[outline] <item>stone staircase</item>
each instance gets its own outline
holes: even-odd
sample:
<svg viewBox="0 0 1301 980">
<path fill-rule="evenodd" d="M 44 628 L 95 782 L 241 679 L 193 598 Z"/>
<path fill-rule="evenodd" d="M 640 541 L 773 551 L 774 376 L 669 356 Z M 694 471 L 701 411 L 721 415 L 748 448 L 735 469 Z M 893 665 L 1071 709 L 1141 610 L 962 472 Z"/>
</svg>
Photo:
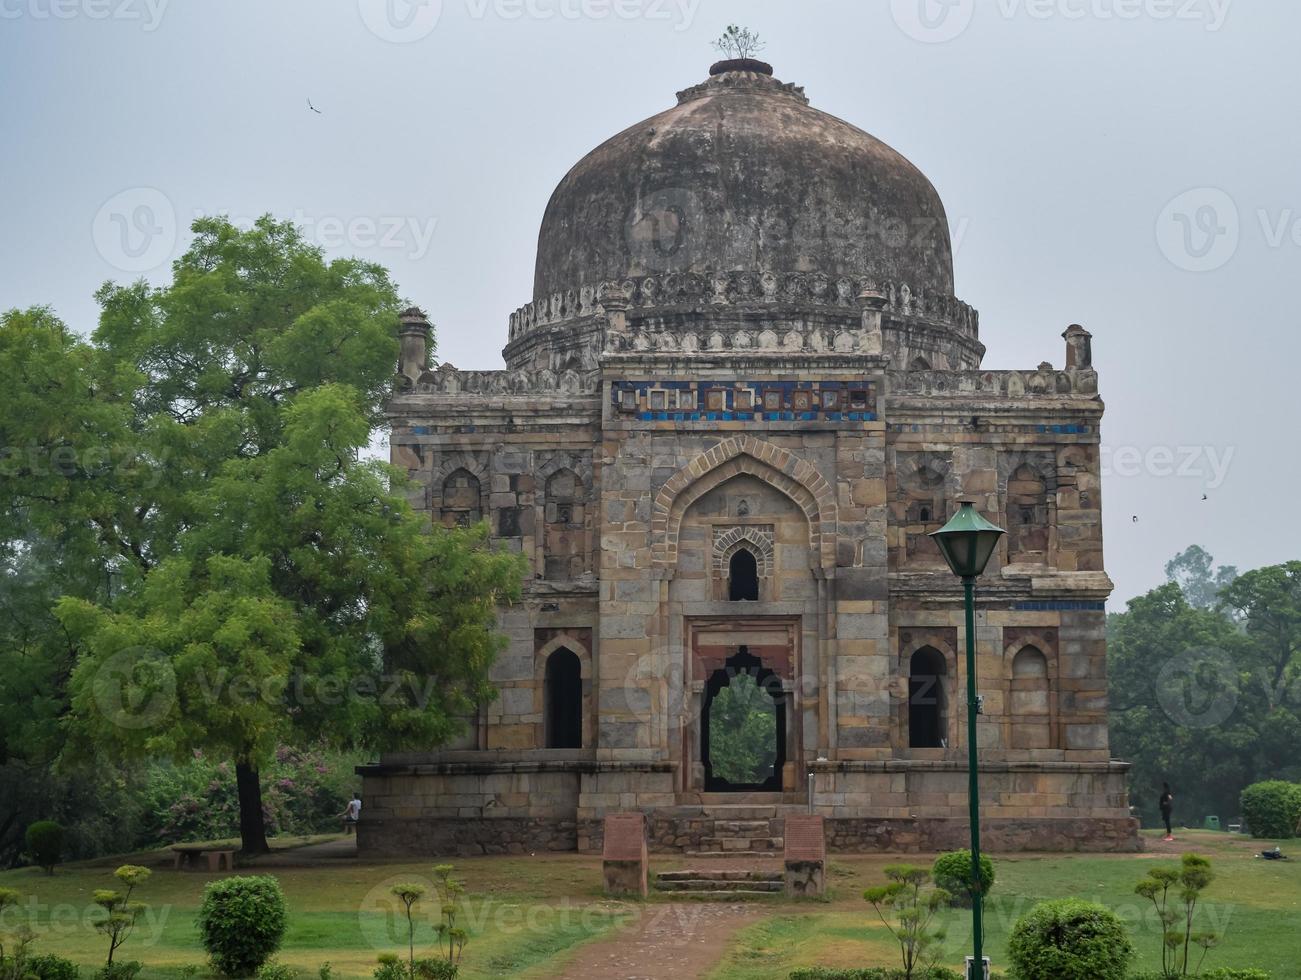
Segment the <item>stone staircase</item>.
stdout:
<svg viewBox="0 0 1301 980">
<path fill-rule="evenodd" d="M 682 870 L 657 873 L 654 887 L 656 891 L 679 894 L 683 897 L 707 899 L 728 899 L 752 897 L 763 897 L 780 894 L 784 891 L 784 875 L 782 871 L 736 870 Z"/>
<path fill-rule="evenodd" d="M 707 858 L 736 857 L 780 857 L 784 843 L 781 833 L 782 821 L 778 814 L 778 807 L 774 805 L 723 804 L 706 807 L 705 817 L 712 821 L 712 831 L 701 836 L 699 849 L 686 851 L 691 856 Z"/>
</svg>

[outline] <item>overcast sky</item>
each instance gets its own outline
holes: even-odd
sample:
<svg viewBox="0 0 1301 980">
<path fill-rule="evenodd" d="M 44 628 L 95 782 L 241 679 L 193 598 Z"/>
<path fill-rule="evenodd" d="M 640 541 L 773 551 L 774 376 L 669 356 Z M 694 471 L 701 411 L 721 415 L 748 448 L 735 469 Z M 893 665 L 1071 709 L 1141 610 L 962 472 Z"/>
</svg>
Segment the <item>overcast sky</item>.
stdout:
<svg viewBox="0 0 1301 980">
<path fill-rule="evenodd" d="M 778 78 L 805 86 L 813 104 L 871 132 L 909 156 L 939 188 L 954 228 L 958 295 L 979 309 L 991 369 L 1063 363 L 1062 329 L 1076 321 L 1090 328 L 1107 412 L 1103 427 L 1107 566 L 1117 585 L 1112 607 L 1162 581 L 1164 561 L 1192 542 L 1242 569 L 1301 557 L 1295 498 L 1301 486 L 1297 446 L 1298 274 L 1301 263 L 1301 89 L 1295 78 L 1301 4 L 1271 0 L 424 0 L 0 0 L 0 216 L 0 308 L 49 303 L 79 331 L 94 328 L 93 292 L 104 280 L 165 279 L 195 214 L 223 212 L 243 221 L 266 211 L 302 222 L 331 255 L 358 254 L 388 265 L 406 296 L 436 319 L 441 356 L 462 368 L 497 368 L 509 312 L 530 299 L 537 229 L 549 193 L 571 165 L 608 136 L 675 103 L 675 92 L 703 79 L 714 56 L 709 42 L 734 20 L 761 33 Z"/>
</svg>

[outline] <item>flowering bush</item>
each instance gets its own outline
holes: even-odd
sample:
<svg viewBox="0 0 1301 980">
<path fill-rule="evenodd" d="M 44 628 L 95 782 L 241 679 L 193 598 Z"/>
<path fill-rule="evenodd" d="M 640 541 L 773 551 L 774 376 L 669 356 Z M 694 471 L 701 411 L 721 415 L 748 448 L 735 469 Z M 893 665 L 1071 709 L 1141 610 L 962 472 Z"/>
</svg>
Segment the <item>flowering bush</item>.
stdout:
<svg viewBox="0 0 1301 980">
<path fill-rule="evenodd" d="M 183 765 L 157 764 L 149 769 L 146 793 L 150 818 L 142 843 L 224 839 L 239 835 L 239 810 L 234 768 L 229 762 L 213 762 L 197 752 L 193 760 Z M 337 818 L 357 784 L 353 769 L 360 757 L 312 749 L 304 750 L 283 746 L 277 750 L 274 760 L 261 769 L 264 816 L 269 834 L 305 834 L 337 829 Z"/>
</svg>

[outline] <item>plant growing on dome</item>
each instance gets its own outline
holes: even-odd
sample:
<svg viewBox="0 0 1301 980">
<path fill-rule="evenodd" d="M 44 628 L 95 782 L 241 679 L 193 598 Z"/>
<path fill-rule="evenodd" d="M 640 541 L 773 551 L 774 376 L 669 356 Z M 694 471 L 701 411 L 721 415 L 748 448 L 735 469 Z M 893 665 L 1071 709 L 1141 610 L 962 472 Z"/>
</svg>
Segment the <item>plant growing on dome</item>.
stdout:
<svg viewBox="0 0 1301 980">
<path fill-rule="evenodd" d="M 744 60 L 749 59 L 760 52 L 767 46 L 758 34 L 732 23 L 713 44 L 716 49 L 730 59 Z"/>
</svg>

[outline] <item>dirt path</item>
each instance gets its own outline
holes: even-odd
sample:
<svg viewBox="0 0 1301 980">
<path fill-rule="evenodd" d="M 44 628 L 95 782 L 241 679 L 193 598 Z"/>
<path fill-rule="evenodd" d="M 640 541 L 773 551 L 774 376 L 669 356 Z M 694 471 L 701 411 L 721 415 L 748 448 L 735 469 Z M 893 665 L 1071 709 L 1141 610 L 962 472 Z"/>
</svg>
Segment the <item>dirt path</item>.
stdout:
<svg viewBox="0 0 1301 980">
<path fill-rule="evenodd" d="M 704 976 L 722 957 L 736 931 L 764 917 L 766 913 L 763 909 L 741 903 L 696 902 L 664 905 L 650 904 L 640 907 L 639 917 L 601 939 L 584 946 L 563 969 L 564 980 L 690 980 Z"/>
</svg>

